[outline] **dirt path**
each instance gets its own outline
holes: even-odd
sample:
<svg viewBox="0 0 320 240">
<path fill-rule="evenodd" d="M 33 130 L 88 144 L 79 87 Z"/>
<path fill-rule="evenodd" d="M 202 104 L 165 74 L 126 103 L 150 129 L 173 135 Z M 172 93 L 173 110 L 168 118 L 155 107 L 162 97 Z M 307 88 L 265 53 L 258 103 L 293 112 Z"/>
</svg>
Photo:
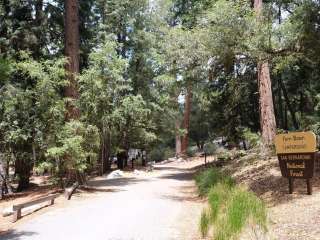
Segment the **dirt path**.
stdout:
<svg viewBox="0 0 320 240">
<path fill-rule="evenodd" d="M 192 178 L 195 167 L 199 165 L 199 160 L 187 163 L 174 163 L 157 166 L 155 171 L 150 173 L 142 173 L 123 178 L 107 180 L 106 178 L 100 178 L 90 183 L 101 188 L 101 192 L 96 196 L 71 204 L 66 207 L 55 207 L 50 210 L 17 226 L 10 234 L 0 237 L 4 240 L 44 240 L 56 240 L 60 239 L 77 240 L 85 239 L 126 240 L 194 240 L 199 239 L 198 230 L 198 221 L 204 203 L 197 198 Z M 107 187 L 111 191 L 104 191 Z"/>
</svg>

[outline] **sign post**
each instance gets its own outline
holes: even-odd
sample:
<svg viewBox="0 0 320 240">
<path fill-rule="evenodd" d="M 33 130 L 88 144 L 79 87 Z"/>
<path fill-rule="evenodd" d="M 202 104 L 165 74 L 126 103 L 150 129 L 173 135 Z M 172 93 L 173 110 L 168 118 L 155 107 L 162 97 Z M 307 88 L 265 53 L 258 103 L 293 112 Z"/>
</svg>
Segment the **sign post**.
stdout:
<svg viewBox="0 0 320 240">
<path fill-rule="evenodd" d="M 314 173 L 314 165 L 316 153 L 316 137 L 314 133 L 310 132 L 294 132 L 292 133 L 284 134 L 280 134 L 276 136 L 275 141 L 276 150 L 282 175 L 283 177 L 288 178 L 289 182 L 289 193 L 292 194 L 293 192 L 294 186 L 293 186 L 295 178 L 302 179 L 306 180 L 308 194 L 311 195 L 312 193 L 312 186 L 311 179 Z"/>
</svg>

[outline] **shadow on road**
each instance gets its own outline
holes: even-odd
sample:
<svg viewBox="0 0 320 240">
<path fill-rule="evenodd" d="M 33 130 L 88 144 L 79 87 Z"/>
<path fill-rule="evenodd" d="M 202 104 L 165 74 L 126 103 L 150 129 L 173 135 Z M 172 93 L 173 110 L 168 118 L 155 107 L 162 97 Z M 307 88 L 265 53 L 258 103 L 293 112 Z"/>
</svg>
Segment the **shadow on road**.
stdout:
<svg viewBox="0 0 320 240">
<path fill-rule="evenodd" d="M 166 174 L 157 178 L 161 179 L 171 179 L 175 180 L 184 181 L 193 180 L 195 172 L 193 171 L 184 170 L 185 172 L 174 173 Z"/>
<path fill-rule="evenodd" d="M 26 238 L 24 237 L 28 237 L 36 235 L 38 233 L 27 231 L 18 231 L 12 230 L 14 231 L 5 232 L 7 233 L 0 232 L 0 239 L 3 240 L 22 240 Z"/>
<path fill-rule="evenodd" d="M 179 167 L 170 167 L 158 165 L 159 166 L 154 166 L 154 170 L 161 170 L 159 171 L 164 170 L 183 170 L 183 168 Z"/>
<path fill-rule="evenodd" d="M 109 179 L 93 180 L 88 183 L 88 186 L 91 187 L 95 188 L 98 187 L 105 187 L 109 186 L 109 187 L 113 186 L 117 187 L 121 186 L 125 186 L 140 183 L 138 182 L 150 181 L 146 179 L 139 179 L 131 177 L 132 178 L 121 178 Z"/>
</svg>

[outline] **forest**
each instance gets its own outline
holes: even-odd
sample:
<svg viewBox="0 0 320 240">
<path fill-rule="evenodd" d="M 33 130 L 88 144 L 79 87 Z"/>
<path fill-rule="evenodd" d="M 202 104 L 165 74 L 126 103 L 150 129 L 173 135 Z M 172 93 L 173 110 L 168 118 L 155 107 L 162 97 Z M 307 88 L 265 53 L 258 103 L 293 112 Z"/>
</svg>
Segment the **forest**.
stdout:
<svg viewBox="0 0 320 240">
<path fill-rule="evenodd" d="M 320 67 L 320 0 L 146 0 L 0 0 L 0 171 L 2 179 L 9 179 L 9 169 L 14 170 L 14 178 L 8 180 L 17 182 L 17 192 L 29 188 L 31 174 L 46 172 L 52 174 L 52 181 L 62 187 L 75 180 L 82 181 L 95 170 L 101 175 L 110 170 L 112 159 L 116 157 L 119 169 L 126 167 L 129 149 L 142 149 L 147 153 L 145 161 L 160 161 L 169 157 L 191 155 L 196 151 L 210 150 L 219 137 L 231 147 L 247 149 L 258 144 L 266 154 L 273 149 L 273 140 L 276 133 L 289 131 L 308 130 L 320 135 Z"/>
</svg>

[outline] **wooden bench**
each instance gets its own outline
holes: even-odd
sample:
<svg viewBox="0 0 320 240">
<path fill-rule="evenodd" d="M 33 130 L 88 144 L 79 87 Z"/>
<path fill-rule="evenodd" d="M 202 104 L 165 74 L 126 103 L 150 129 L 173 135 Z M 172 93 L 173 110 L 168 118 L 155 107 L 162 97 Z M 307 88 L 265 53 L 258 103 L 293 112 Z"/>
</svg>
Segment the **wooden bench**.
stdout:
<svg viewBox="0 0 320 240">
<path fill-rule="evenodd" d="M 12 222 L 16 222 L 17 220 L 21 218 L 21 213 L 22 209 L 28 207 L 45 202 L 48 202 L 48 206 L 53 205 L 54 203 L 55 198 L 56 198 L 61 194 L 54 194 L 44 197 L 42 197 L 38 199 L 20 204 L 14 205 L 13 206 L 13 217 Z"/>
</svg>

